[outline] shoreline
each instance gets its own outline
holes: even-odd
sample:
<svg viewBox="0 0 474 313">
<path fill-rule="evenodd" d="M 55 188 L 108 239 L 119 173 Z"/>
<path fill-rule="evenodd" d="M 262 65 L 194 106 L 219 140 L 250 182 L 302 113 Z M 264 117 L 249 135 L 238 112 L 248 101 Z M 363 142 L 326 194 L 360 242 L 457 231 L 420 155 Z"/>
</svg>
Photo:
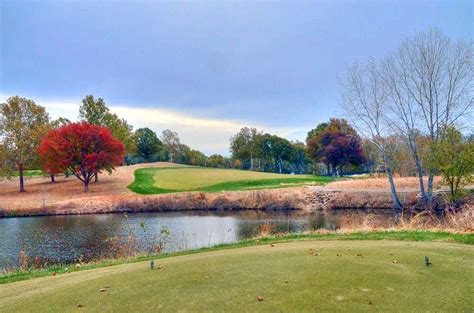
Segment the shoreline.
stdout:
<svg viewBox="0 0 474 313">
<path fill-rule="evenodd" d="M 297 187 L 253 190 L 245 191 L 201 192 L 185 192 L 156 195 L 143 195 L 131 194 L 112 196 L 96 196 L 80 199 L 74 199 L 22 209 L 7 208 L 0 208 L 0 218 L 42 216 L 120 213 L 167 212 L 180 211 L 231 211 L 250 210 L 273 211 L 296 210 L 309 213 L 315 211 L 343 209 L 370 209 L 379 210 L 392 209 L 390 191 L 381 190 L 333 190 L 320 186 L 307 186 L 305 187 Z M 408 207 L 416 204 L 416 192 L 412 191 L 401 192 L 403 204 Z"/>
</svg>

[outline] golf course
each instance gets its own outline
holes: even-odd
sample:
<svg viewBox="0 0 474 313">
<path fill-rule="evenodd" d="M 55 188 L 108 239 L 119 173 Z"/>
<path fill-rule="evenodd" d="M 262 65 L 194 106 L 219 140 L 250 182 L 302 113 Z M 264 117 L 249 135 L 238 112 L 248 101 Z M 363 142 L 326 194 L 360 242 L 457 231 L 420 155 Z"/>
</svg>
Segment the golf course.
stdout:
<svg viewBox="0 0 474 313">
<path fill-rule="evenodd" d="M 181 167 L 159 168 L 158 167 L 138 169 L 134 172 L 135 178 L 134 182 L 127 187 L 132 191 L 141 194 L 154 194 L 193 191 L 213 192 L 276 188 L 301 186 L 307 184 L 320 184 L 327 183 L 331 181 L 330 177 L 307 175 L 295 175 L 271 173 L 247 171 L 228 169 L 221 169 L 194 167 Z"/>
<path fill-rule="evenodd" d="M 293 241 L 268 243 L 240 248 L 230 248 L 207 252 L 156 259 L 152 271 L 149 261 L 130 263 L 58 275 L 54 273 L 47 277 L 0 285 L 0 312 L 110 312 L 125 311 L 129 312 L 160 311 L 176 312 L 207 311 L 212 307 L 222 311 L 376 311 L 393 312 L 434 311 L 469 312 L 474 305 L 472 296 L 474 267 L 472 260 L 474 256 L 474 246 L 465 244 L 446 242 L 437 242 L 349 240 L 330 241 L 324 240 Z M 431 265 L 426 265 L 424 256 L 429 256 Z"/>
</svg>

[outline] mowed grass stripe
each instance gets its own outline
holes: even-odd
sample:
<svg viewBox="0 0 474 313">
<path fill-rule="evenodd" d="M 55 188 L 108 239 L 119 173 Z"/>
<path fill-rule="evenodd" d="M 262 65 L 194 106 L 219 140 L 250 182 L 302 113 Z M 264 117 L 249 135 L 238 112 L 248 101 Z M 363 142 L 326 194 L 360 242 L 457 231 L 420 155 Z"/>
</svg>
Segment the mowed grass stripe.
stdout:
<svg viewBox="0 0 474 313">
<path fill-rule="evenodd" d="M 303 241 L 217 251 L 162 259 L 156 262 L 162 269 L 149 270 L 149 262 L 142 262 L 42 278 L 0 286 L 0 311 L 7 312 L 123 312 L 187 311 L 191 312 L 220 311 L 232 312 L 279 311 L 295 312 L 310 311 L 373 311 L 396 312 L 429 311 L 457 312 L 470 311 L 474 304 L 472 296 L 474 267 L 472 260 L 474 256 L 474 247 L 460 244 L 428 242 L 372 241 Z M 430 256 L 433 265 L 426 267 L 424 263 L 424 255 Z M 110 286 L 103 292 L 98 291 L 106 286 Z M 261 296 L 264 301 L 258 301 L 256 296 Z"/>
<path fill-rule="evenodd" d="M 247 190 L 267 188 L 276 188 L 296 186 L 300 186 L 306 184 L 321 184 L 330 182 L 331 178 L 327 177 L 306 175 L 295 175 L 268 173 L 225 169 L 217 169 L 193 167 L 187 167 L 185 168 L 149 168 L 139 169 L 134 172 L 135 181 L 127 187 L 134 192 L 141 194 L 155 194 L 190 191 L 200 191 L 211 192 L 226 191 Z"/>
</svg>

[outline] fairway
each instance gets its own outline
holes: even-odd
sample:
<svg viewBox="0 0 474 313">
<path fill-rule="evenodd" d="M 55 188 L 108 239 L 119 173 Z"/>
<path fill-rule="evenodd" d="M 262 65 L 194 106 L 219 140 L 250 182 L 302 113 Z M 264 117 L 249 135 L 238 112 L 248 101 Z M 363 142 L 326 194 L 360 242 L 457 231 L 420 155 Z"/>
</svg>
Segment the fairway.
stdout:
<svg viewBox="0 0 474 313">
<path fill-rule="evenodd" d="M 474 268 L 474 247 L 469 245 L 433 242 L 379 241 L 302 241 L 224 250 L 160 259 L 155 262 L 160 269 L 149 270 L 149 262 L 134 263 L 35 279 L 0 286 L 0 312 L 101 312 L 210 311 L 306 311 L 379 311 L 392 312 L 425 311 L 465 312 L 472 310 L 474 303 L 472 296 Z M 427 254 L 433 264 L 426 268 L 424 258 Z"/>
<path fill-rule="evenodd" d="M 194 167 L 177 167 L 175 168 L 151 168 L 139 169 L 135 171 L 135 181 L 127 187 L 136 193 L 149 194 L 190 191 L 207 191 L 211 192 L 216 191 L 243 190 L 300 186 L 304 184 L 326 183 L 332 180 L 328 177 L 306 175 L 292 175 L 225 169 L 218 169 Z"/>
</svg>

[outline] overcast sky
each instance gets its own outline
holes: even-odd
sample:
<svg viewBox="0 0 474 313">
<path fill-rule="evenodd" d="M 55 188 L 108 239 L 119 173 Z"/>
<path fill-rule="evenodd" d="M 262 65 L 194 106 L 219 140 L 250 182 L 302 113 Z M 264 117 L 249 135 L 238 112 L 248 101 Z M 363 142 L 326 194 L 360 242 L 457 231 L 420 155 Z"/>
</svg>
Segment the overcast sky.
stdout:
<svg viewBox="0 0 474 313">
<path fill-rule="evenodd" d="M 46 2 L 4 1 L 0 2 L 0 102 L 13 95 L 27 97 L 46 107 L 54 118 L 60 115 L 76 120 L 81 99 L 88 94 L 103 98 L 113 111 L 125 118 L 136 128 L 148 126 L 158 132 L 169 127 L 178 132 L 183 142 L 208 154 L 217 152 L 228 155 L 229 137 L 243 126 L 252 126 L 292 139 L 304 140 L 307 131 L 338 113 L 340 94 L 337 77 L 342 76 L 347 65 L 357 59 L 379 58 L 394 50 L 403 36 L 433 26 L 452 38 L 472 41 L 473 21 L 473 5 L 471 1 L 381 1 L 282 1 L 253 3 L 248 1 L 194 1 L 190 3 L 138 2 L 125 1 L 109 2 Z"/>
</svg>

